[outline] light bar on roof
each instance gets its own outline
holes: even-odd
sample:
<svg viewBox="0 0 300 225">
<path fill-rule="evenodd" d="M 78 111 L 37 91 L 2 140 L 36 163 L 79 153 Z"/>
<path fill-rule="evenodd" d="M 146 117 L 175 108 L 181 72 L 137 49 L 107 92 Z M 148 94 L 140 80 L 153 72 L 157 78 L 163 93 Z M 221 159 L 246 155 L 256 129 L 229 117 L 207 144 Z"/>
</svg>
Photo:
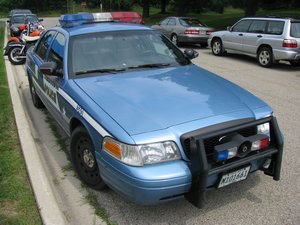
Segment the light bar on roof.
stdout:
<svg viewBox="0 0 300 225">
<path fill-rule="evenodd" d="M 66 14 L 61 16 L 59 20 L 61 26 L 66 27 L 71 27 L 79 25 L 86 23 L 90 23 L 95 21 L 94 20 L 93 14 L 89 13 L 80 13 L 76 14 Z"/>
<path fill-rule="evenodd" d="M 94 18 L 95 23 L 96 22 L 113 21 L 113 17 L 112 17 L 111 13 L 94 13 L 92 14 Z"/>
</svg>

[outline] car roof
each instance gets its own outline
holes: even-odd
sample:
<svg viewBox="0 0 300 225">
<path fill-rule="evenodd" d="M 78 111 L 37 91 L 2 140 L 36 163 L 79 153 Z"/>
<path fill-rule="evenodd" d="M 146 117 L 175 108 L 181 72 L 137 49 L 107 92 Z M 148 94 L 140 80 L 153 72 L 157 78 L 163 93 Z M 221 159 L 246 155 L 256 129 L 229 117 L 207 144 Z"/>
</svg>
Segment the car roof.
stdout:
<svg viewBox="0 0 300 225">
<path fill-rule="evenodd" d="M 259 17 L 246 17 L 242 19 L 254 19 L 258 20 L 256 19 L 260 20 L 258 19 L 265 20 L 287 20 L 298 21 L 299 19 L 300 18 L 295 18 L 288 16 L 284 17 L 286 16 L 278 17 L 280 16 L 263 16 Z"/>
<path fill-rule="evenodd" d="M 63 27 L 59 26 L 55 28 L 58 29 L 62 29 L 68 32 L 70 36 L 73 36 L 83 34 L 99 32 L 118 31 L 128 31 L 137 30 L 135 31 L 141 30 L 145 30 L 143 31 L 150 30 L 154 30 L 151 28 L 146 26 L 135 24 L 124 23 L 112 22 L 94 22 L 96 23 L 91 23 L 79 25 L 72 27 Z"/>
<path fill-rule="evenodd" d="M 32 14 L 32 11 L 28 9 L 14 9 L 10 11 L 9 14 L 10 16 L 14 14 L 21 14 L 25 13 L 28 14 Z"/>
<path fill-rule="evenodd" d="M 29 16 L 33 16 L 37 17 L 37 15 L 35 14 L 28 14 L 30 13 L 26 14 L 22 13 L 16 13 L 18 14 L 13 14 L 12 17 L 19 16 L 25 16 L 23 17 Z"/>
</svg>

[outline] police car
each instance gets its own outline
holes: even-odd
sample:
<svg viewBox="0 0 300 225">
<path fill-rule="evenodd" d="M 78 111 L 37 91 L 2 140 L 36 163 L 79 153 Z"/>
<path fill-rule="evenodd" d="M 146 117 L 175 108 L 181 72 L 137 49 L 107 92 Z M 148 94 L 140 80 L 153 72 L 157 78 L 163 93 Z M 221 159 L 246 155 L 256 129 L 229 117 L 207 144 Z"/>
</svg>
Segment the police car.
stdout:
<svg viewBox="0 0 300 225">
<path fill-rule="evenodd" d="M 80 178 L 93 189 L 102 189 L 107 186 L 131 201 L 141 204 L 154 204 L 184 197 L 198 208 L 203 204 L 206 191 L 213 188 L 220 188 L 247 179 L 250 173 L 260 170 L 279 181 L 283 147 L 283 139 L 272 110 L 266 103 L 234 84 L 216 75 L 193 64 L 190 59 L 197 57 L 197 52 L 190 49 L 183 52 L 163 35 L 148 27 L 140 25 L 111 22 L 97 22 L 97 15 L 83 13 L 60 16 L 61 25 L 47 30 L 36 45 L 28 50 L 26 66 L 33 104 L 38 108 L 45 106 L 63 129 L 70 137 L 70 151 L 73 164 Z"/>
</svg>

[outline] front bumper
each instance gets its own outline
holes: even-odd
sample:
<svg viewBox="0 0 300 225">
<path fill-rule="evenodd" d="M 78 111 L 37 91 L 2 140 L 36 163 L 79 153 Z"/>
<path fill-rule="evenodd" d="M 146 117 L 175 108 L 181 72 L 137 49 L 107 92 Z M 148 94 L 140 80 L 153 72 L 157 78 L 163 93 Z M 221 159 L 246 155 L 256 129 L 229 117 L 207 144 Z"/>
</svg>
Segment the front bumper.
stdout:
<svg viewBox="0 0 300 225">
<path fill-rule="evenodd" d="M 250 173 L 254 172 L 260 169 L 264 170 L 265 174 L 272 176 L 274 180 L 279 180 L 281 164 L 283 144 L 283 140 L 275 118 L 269 118 L 245 124 L 251 126 L 269 121 L 272 129 L 272 140 L 274 140 L 274 145 L 253 155 L 247 156 L 213 168 L 208 162 L 203 143 L 203 138 L 212 133 L 206 133 L 199 135 L 192 131 L 191 142 L 191 161 L 178 160 L 157 164 L 148 165 L 141 167 L 135 167 L 126 165 L 113 158 L 105 152 L 101 151 L 96 153 L 101 176 L 105 183 L 112 189 L 124 197 L 136 203 L 144 205 L 155 204 L 172 200 L 184 197 L 194 205 L 200 207 L 204 204 L 205 193 L 208 189 L 216 187 L 222 174 L 233 169 L 237 169 L 247 165 L 251 165 Z M 230 132 L 230 129 L 236 130 L 242 128 L 244 125 L 225 128 L 225 132 Z M 271 160 L 270 168 L 264 169 L 263 166 L 267 159 Z M 213 131 L 214 136 L 218 132 L 222 133 L 224 130 Z"/>
</svg>

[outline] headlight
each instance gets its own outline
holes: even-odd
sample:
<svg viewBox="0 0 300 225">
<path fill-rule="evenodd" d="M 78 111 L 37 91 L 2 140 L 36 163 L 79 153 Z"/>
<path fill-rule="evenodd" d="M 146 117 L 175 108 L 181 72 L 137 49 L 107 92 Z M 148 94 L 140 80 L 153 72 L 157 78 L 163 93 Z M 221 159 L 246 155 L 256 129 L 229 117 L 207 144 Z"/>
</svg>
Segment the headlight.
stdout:
<svg viewBox="0 0 300 225">
<path fill-rule="evenodd" d="M 102 149 L 114 157 L 123 162 L 129 165 L 136 166 L 142 166 L 145 164 L 149 164 L 156 163 L 173 160 L 181 158 L 177 145 L 173 142 L 169 141 L 159 143 L 155 143 L 140 145 L 128 145 L 115 140 L 109 137 L 105 137 L 102 145 Z"/>
<path fill-rule="evenodd" d="M 269 123 L 263 123 L 265 124 L 261 124 L 257 126 L 257 133 L 260 134 L 264 134 L 269 136 L 270 138 L 270 127 Z"/>
</svg>

